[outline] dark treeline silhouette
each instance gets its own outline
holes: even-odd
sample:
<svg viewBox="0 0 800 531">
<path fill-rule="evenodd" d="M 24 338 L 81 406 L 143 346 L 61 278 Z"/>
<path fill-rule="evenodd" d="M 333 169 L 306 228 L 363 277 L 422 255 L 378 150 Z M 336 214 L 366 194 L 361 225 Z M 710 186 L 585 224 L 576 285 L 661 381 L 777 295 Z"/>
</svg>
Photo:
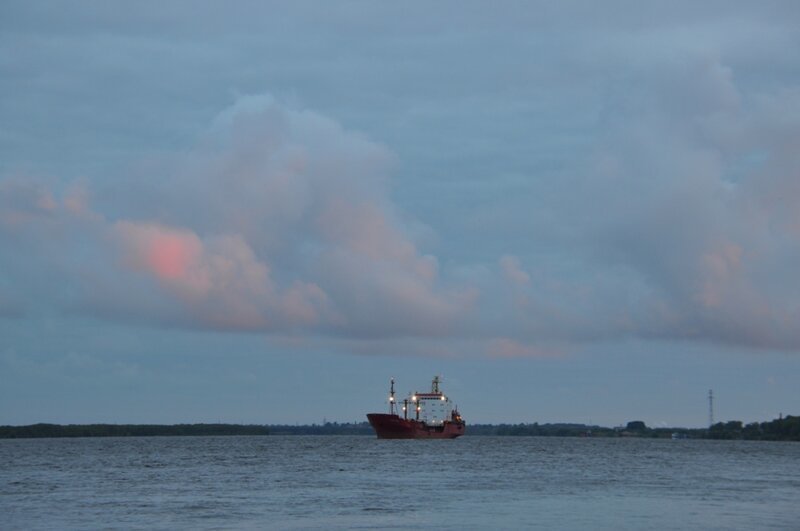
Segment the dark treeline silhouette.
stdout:
<svg viewBox="0 0 800 531">
<path fill-rule="evenodd" d="M 547 436 L 570 437 L 639 437 L 654 438 L 800 441 L 800 416 L 787 416 L 767 422 L 744 424 L 740 421 L 719 422 L 708 428 L 650 428 L 642 421 L 631 421 L 624 427 L 611 428 L 592 425 L 570 423 L 528 424 L 468 424 L 466 436 Z M 0 438 L 91 437 L 249 435 L 375 435 L 367 422 L 340 423 L 336 422 L 326 422 L 322 424 L 300 425 L 247 425 L 223 424 L 136 425 L 101 424 L 79 425 L 36 424 L 27 426 L 0 426 Z"/>
<path fill-rule="evenodd" d="M 143 425 L 113 424 L 68 425 L 46 424 L 42 423 L 26 426 L 0 426 L 0 438 L 38 438 L 61 437 L 115 437 L 138 436 L 195 436 L 226 435 L 269 435 L 269 430 L 266 426 L 252 425 L 216 424 Z"/>
<path fill-rule="evenodd" d="M 65 437 L 117 437 L 140 436 L 219 436 L 242 435 L 366 435 L 374 433 L 367 422 L 357 423 L 344 423 L 328 422 L 321 425 L 248 425 L 226 424 L 192 424 L 158 425 L 101 424 L 79 425 L 37 424 L 25 426 L 0 426 L 0 438 L 42 438 Z"/>
<path fill-rule="evenodd" d="M 785 441 L 800 441 L 800 416 L 786 416 L 772 421 L 760 423 L 756 422 L 745 425 L 740 421 L 719 422 L 708 428 L 648 428 L 643 421 L 631 421 L 624 427 L 611 428 L 578 424 L 559 423 L 553 424 L 504 424 L 494 425 L 488 424 L 468 425 L 467 435 L 524 436 L 598 437 L 633 437 L 693 439 L 723 439 Z"/>
<path fill-rule="evenodd" d="M 692 430 L 673 428 L 664 428 L 652 429 L 647 427 L 643 421 L 631 421 L 624 427 L 611 428 L 594 425 L 589 425 L 576 423 L 518 424 L 505 424 L 493 425 L 489 424 L 477 425 L 470 425 L 468 433 L 472 435 L 522 436 L 588 437 L 637 437 L 670 438 L 678 429 L 683 435 Z M 704 430 L 696 430 L 700 433 Z"/>
<path fill-rule="evenodd" d="M 708 432 L 708 437 L 714 439 L 728 439 L 794 441 L 800 441 L 800 417 L 788 415 L 772 421 L 759 423 L 755 422 L 745 425 L 740 421 L 719 422 L 711 426 Z"/>
<path fill-rule="evenodd" d="M 374 435 L 374 432 L 368 422 L 349 423 L 326 422 L 320 425 L 315 424 L 309 425 L 269 425 L 270 433 L 276 435 Z"/>
</svg>

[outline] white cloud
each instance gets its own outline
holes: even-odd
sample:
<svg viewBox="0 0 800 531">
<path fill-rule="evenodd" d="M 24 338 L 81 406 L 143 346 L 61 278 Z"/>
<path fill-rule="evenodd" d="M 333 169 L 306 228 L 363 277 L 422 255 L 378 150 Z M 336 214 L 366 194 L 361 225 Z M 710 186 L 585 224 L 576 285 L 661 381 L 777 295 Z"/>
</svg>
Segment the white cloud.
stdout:
<svg viewBox="0 0 800 531">
<path fill-rule="evenodd" d="M 356 336 L 430 335 L 444 333 L 458 315 L 468 310 L 468 296 L 439 286 L 437 258 L 420 253 L 399 222 L 385 190 L 391 158 L 387 150 L 313 112 L 283 107 L 267 96 L 244 98 L 222 113 L 197 148 L 160 167 L 156 178 L 143 177 L 131 185 L 131 200 L 117 199 L 128 218 L 103 217 L 94 212 L 104 206 L 89 203 L 91 184 L 84 180 L 58 197 L 47 187 L 9 180 L 0 188 L 2 222 L 12 236 L 39 230 L 44 220 L 56 227 L 87 226 L 92 230 L 65 230 L 57 240 L 39 239 L 36 244 L 42 254 L 61 245 L 66 253 L 84 246 L 103 259 L 83 265 L 115 279 L 115 288 L 104 293 L 101 282 L 89 290 L 89 284 L 75 281 L 76 269 L 47 265 L 75 287 L 68 300 L 55 303 L 117 317 L 161 304 L 164 311 L 146 316 L 150 321 L 227 330 L 286 332 L 299 329 Z M 141 282 L 151 285 L 141 292 Z M 141 307 L 141 298 L 151 301 Z"/>
<path fill-rule="evenodd" d="M 796 11 L 780 4 L 770 9 L 728 3 L 723 17 L 716 7 L 688 3 L 666 8 L 523 6 L 513 10 L 434 6 L 423 24 L 407 12 L 330 13 L 321 17 L 301 7 L 255 23 L 202 7 L 187 21 L 175 6 L 160 12 L 39 13 L 11 10 L 18 32 L 0 36 L 20 51 L 1 66 L 15 74 L 5 84 L 1 149 L 0 238 L 13 253 L 0 257 L 0 267 L 13 284 L 4 299 L 104 314 L 121 320 L 143 315 L 151 322 L 277 332 L 299 327 L 312 333 L 366 336 L 508 337 L 520 344 L 569 343 L 636 337 L 688 338 L 719 343 L 798 348 L 795 270 L 800 265 L 798 187 L 799 82 L 788 49 L 797 48 Z M 145 251 L 161 238 L 176 242 L 175 263 L 155 264 Z M 267 87 L 279 96 L 242 96 L 219 114 L 221 94 L 238 93 L 239 87 Z M 64 180 L 8 177 L 29 166 Z M 85 35 L 100 20 L 115 31 Z M 177 21 L 180 34 L 160 33 Z M 450 29 L 443 33 L 437 23 L 446 18 Z M 352 32 L 342 40 L 340 22 Z M 307 102 L 315 111 L 285 101 Z"/>
</svg>

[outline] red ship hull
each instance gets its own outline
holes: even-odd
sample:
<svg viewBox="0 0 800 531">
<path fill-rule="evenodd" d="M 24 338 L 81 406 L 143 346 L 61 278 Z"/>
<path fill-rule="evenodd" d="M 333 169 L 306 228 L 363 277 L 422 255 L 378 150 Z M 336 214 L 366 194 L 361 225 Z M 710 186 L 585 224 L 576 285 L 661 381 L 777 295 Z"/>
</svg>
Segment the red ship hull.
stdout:
<svg viewBox="0 0 800 531">
<path fill-rule="evenodd" d="M 394 414 L 387 414 L 374 413 L 366 415 L 370 424 L 376 432 L 378 438 L 385 439 L 421 439 L 425 438 L 436 439 L 449 439 L 459 437 L 465 433 L 465 424 L 461 422 L 446 421 L 441 425 L 431 426 L 419 421 L 402 418 Z"/>
</svg>

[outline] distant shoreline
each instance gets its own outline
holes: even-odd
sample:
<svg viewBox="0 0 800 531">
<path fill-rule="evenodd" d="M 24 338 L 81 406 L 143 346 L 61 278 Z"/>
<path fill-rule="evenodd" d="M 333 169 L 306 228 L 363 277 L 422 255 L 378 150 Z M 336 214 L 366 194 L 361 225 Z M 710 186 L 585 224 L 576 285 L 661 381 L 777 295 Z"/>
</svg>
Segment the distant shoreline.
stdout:
<svg viewBox="0 0 800 531">
<path fill-rule="evenodd" d="M 524 424 L 467 424 L 467 436 L 542 436 L 615 438 L 620 437 L 698 439 L 800 441 L 800 416 L 787 416 L 767 422 L 744 424 L 740 421 L 719 422 L 708 428 L 649 428 L 641 421 L 631 421 L 624 427 L 612 428 L 572 423 Z M 352 423 L 327 422 L 319 425 L 279 425 L 204 424 L 74 424 L 64 425 L 43 423 L 21 426 L 0 426 L 0 439 L 107 437 L 197 436 L 288 435 L 375 435 L 368 422 Z"/>
</svg>

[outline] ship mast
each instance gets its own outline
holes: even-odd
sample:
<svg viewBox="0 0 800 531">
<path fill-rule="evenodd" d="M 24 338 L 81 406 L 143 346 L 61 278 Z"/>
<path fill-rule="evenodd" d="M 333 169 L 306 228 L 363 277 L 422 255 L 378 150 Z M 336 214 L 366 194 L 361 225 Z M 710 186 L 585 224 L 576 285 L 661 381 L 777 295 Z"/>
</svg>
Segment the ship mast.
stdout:
<svg viewBox="0 0 800 531">
<path fill-rule="evenodd" d="M 390 394 L 389 398 L 390 408 L 390 414 L 394 415 L 395 413 L 395 397 L 394 382 L 394 378 L 391 378 L 390 383 Z"/>
<path fill-rule="evenodd" d="M 439 394 L 439 376 L 437 375 L 438 376 L 434 376 L 432 383 L 432 391 L 430 391 L 434 394 Z"/>
</svg>

